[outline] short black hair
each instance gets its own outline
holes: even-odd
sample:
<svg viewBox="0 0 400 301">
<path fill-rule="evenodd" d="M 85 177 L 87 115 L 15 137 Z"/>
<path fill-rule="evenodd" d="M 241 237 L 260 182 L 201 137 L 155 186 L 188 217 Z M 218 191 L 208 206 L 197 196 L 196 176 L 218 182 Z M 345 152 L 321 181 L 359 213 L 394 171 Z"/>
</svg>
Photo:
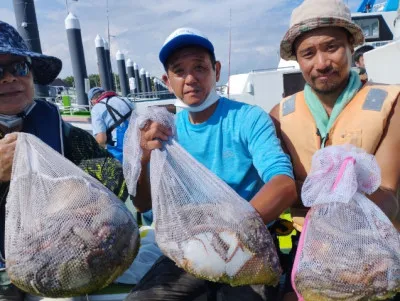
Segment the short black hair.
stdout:
<svg viewBox="0 0 400 301">
<path fill-rule="evenodd" d="M 197 45 L 193 45 L 193 47 L 196 47 L 204 49 L 209 55 L 213 70 L 215 70 L 216 61 L 215 54 L 210 51 L 207 49 L 203 47 L 201 47 Z M 164 65 L 164 68 L 167 73 L 168 70 L 169 58 L 176 52 L 182 50 L 182 49 L 191 47 L 191 45 L 185 45 L 185 46 L 178 48 L 171 53 L 171 54 L 166 61 Z"/>
<path fill-rule="evenodd" d="M 364 54 L 365 53 L 374 49 L 376 49 L 371 45 L 365 45 L 360 47 L 356 50 L 355 51 L 353 55 L 354 62 L 358 62 L 357 63 L 361 60 L 360 59 Z"/>
</svg>

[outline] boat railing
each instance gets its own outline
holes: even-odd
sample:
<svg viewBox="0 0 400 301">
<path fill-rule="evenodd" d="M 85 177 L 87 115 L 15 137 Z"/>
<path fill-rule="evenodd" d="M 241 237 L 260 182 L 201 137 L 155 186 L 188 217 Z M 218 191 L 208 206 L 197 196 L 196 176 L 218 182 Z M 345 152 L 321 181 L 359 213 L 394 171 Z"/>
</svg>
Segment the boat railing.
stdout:
<svg viewBox="0 0 400 301">
<path fill-rule="evenodd" d="M 60 110 L 63 115 L 90 115 L 90 111 L 91 107 L 90 105 L 86 105 L 72 104 L 69 106 L 64 105 L 61 103 L 56 103 L 58 106 Z"/>
<path fill-rule="evenodd" d="M 57 96 L 54 100 L 55 104 L 59 107 L 60 110 L 63 115 L 90 115 L 90 111 L 92 107 L 91 105 L 85 105 L 77 104 L 76 100 L 76 96 L 69 94 L 70 100 L 67 105 L 65 102 L 64 103 L 61 95 Z M 124 98 L 134 103 L 154 102 L 164 100 L 171 99 L 175 99 L 175 95 L 166 90 L 167 91 L 160 91 L 144 92 L 129 94 Z"/>
<path fill-rule="evenodd" d="M 127 98 L 134 102 L 151 101 L 155 101 L 165 99 L 175 98 L 174 94 L 173 94 L 167 90 L 163 90 L 165 91 L 156 91 L 146 92 L 132 93 L 127 95 Z"/>
<path fill-rule="evenodd" d="M 252 73 L 256 73 L 268 71 L 290 70 L 298 69 L 294 66 L 285 66 L 285 67 L 269 68 L 261 69 L 257 69 L 251 70 Z"/>
</svg>

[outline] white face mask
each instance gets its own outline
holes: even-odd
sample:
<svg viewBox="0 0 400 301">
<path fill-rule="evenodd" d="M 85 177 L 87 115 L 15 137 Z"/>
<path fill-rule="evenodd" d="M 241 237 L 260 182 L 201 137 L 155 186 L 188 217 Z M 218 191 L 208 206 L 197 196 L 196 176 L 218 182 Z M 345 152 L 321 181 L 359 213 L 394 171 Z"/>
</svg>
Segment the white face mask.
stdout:
<svg viewBox="0 0 400 301">
<path fill-rule="evenodd" d="M 185 103 L 180 99 L 179 100 L 178 96 L 175 102 L 175 106 L 189 111 L 190 112 L 199 112 L 203 111 L 208 108 L 216 102 L 220 97 L 221 96 L 217 94 L 215 87 L 210 91 L 210 92 L 205 100 L 199 105 L 194 106 L 190 106 Z"/>
<path fill-rule="evenodd" d="M 175 106 L 186 110 L 190 112 L 199 112 L 203 111 L 208 108 L 212 105 L 217 102 L 220 97 L 216 91 L 216 75 L 214 72 L 214 85 L 210 92 L 204 101 L 199 105 L 188 105 L 181 99 L 175 95 L 176 97 Z"/>
<path fill-rule="evenodd" d="M 21 124 L 22 124 L 23 120 L 32 110 L 36 104 L 36 102 L 32 102 L 32 103 L 27 105 L 21 113 L 14 115 L 10 115 L 0 114 L 0 124 L 10 129 L 14 128 Z"/>
</svg>

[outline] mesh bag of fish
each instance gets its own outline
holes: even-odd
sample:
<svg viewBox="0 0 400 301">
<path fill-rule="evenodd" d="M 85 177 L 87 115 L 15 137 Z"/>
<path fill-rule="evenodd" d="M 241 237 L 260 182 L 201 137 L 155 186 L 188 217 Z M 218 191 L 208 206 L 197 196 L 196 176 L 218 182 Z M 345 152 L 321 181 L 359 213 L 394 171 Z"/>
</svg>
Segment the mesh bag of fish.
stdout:
<svg viewBox="0 0 400 301">
<path fill-rule="evenodd" d="M 31 294 L 49 297 L 67 297 L 86 294 L 108 285 L 124 272 L 131 264 L 137 252 L 139 243 L 139 231 L 133 216 L 121 201 L 98 181 L 91 177 L 33 135 L 20 133 L 18 137 L 14 160 L 9 193 L 7 197 L 5 243 L 6 269 L 11 280 L 17 287 Z"/>
<path fill-rule="evenodd" d="M 198 162 L 178 144 L 174 138 L 170 138 L 161 149 L 152 151 L 150 163 L 150 176 L 153 211 L 155 218 L 155 231 L 157 244 L 166 256 L 170 258 L 180 267 L 197 277 L 217 282 L 227 283 L 231 285 L 262 284 L 277 285 L 281 271 L 278 256 L 271 236 L 261 218 L 249 203 L 236 194 L 229 186 Z M 124 172 L 129 192 L 135 196 L 137 182 L 140 172 L 140 160 L 142 153 L 140 146 L 140 129 L 146 125 L 149 119 L 172 129 L 175 134 L 174 116 L 162 108 L 150 107 L 143 114 L 131 119 L 131 123 L 125 137 L 124 148 Z"/>
<path fill-rule="evenodd" d="M 343 146 L 331 146 L 318 151 L 313 157 L 311 171 L 302 188 L 302 201 L 306 207 L 311 207 L 305 221 L 301 235 L 292 273 L 292 283 L 300 300 L 385 300 L 400 291 L 400 235 L 386 215 L 372 202 L 364 194 L 370 194 L 377 190 L 381 182 L 380 169 L 374 157 L 353 146 L 345 145 Z"/>
</svg>

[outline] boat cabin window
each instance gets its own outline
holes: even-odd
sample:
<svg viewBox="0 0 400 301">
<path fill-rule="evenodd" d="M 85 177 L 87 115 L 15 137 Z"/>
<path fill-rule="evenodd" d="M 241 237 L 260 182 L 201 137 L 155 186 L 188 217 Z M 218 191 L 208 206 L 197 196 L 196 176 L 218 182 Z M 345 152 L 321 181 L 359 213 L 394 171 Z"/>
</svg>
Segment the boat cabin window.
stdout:
<svg viewBox="0 0 400 301">
<path fill-rule="evenodd" d="M 371 19 L 359 20 L 361 21 L 357 22 L 360 27 L 362 28 L 365 38 L 375 38 L 375 39 L 379 38 L 379 21 L 377 18 L 373 18 Z"/>
<path fill-rule="evenodd" d="M 366 42 L 387 41 L 393 39 L 393 34 L 389 28 L 386 22 L 381 15 L 365 16 L 359 16 L 353 17 L 353 21 L 360 26 L 363 31 L 365 36 Z"/>
</svg>

